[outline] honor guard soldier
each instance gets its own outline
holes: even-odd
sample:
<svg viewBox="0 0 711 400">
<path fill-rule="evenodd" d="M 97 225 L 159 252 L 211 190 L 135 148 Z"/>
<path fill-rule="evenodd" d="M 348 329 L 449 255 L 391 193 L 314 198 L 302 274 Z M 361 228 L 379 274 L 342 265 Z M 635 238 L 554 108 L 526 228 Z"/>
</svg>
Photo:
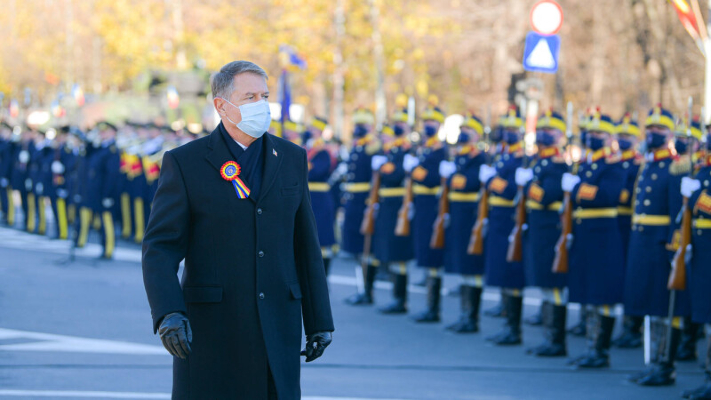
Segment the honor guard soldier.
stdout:
<svg viewBox="0 0 711 400">
<path fill-rule="evenodd" d="M 683 124 L 678 124 L 675 134 L 675 140 L 674 145 L 676 153 L 676 158 L 670 170 L 672 175 L 670 205 L 673 212 L 678 212 L 682 209 L 683 197 L 674 194 L 679 193 L 682 179 L 692 174 L 692 169 L 697 168 L 704 155 L 699 149 L 702 138 L 702 133 L 699 120 L 695 119 L 691 124 L 690 129 L 691 136 L 687 136 L 687 126 Z M 696 346 L 701 326 L 693 322 L 690 315 L 683 316 L 682 322 L 682 334 L 676 356 L 676 361 L 696 361 L 697 357 Z M 671 220 L 672 228 L 672 238 L 667 249 L 674 252 L 678 250 L 681 237 L 681 219 L 678 215 Z"/>
<path fill-rule="evenodd" d="M 278 137 L 282 137 L 282 127 L 280 122 L 273 119 L 270 123 L 269 127 L 267 132 L 273 135 Z M 209 134 L 209 131 L 204 133 Z"/>
<path fill-rule="evenodd" d="M 301 146 L 303 145 L 301 129 L 297 123 L 287 119 L 283 124 L 283 137 L 288 140 L 297 145 Z"/>
<path fill-rule="evenodd" d="M 392 127 L 384 127 L 382 136 L 383 146 L 383 154 L 372 156 L 372 169 L 379 172 L 381 179 L 379 193 L 380 200 L 375 218 L 373 245 L 374 255 L 381 265 L 389 269 L 393 283 L 393 298 L 391 302 L 378 310 L 384 314 L 402 314 L 407 312 L 407 290 L 408 280 L 407 263 L 414 258 L 414 253 L 412 237 L 409 233 L 404 236 L 397 236 L 396 229 L 401 209 L 406 196 L 406 190 L 405 185 L 406 173 L 403 166 L 404 158 L 410 148 L 408 137 L 410 131 L 407 114 L 405 110 L 394 113 Z"/>
<path fill-rule="evenodd" d="M 614 305 L 622 302 L 623 296 L 624 262 L 623 249 L 617 218 L 620 193 L 624 186 L 624 173 L 618 162 L 620 157 L 611 157 L 610 143 L 616 127 L 609 116 L 600 114 L 598 110 L 592 117 L 587 127 L 587 157 L 579 166 L 577 174 L 564 173 L 561 184 L 562 189 L 570 194 L 573 205 L 572 243 L 569 251 L 570 265 L 568 275 L 569 301 L 586 305 L 593 310 L 587 314 L 588 353 L 572 361 L 578 368 L 600 368 L 609 366 L 609 352 L 615 319 L 612 313 Z"/>
<path fill-rule="evenodd" d="M 331 260 L 337 248 L 334 231 L 335 219 L 335 208 L 334 200 L 330 193 L 330 188 L 328 181 L 334 166 L 334 160 L 326 147 L 326 143 L 322 136 L 327 124 L 325 119 L 316 117 L 312 120 L 304 134 L 304 141 L 307 154 L 309 172 L 308 177 L 312 208 L 314 213 L 325 270 L 328 277 Z"/>
<path fill-rule="evenodd" d="M 683 393 L 683 397 L 689 399 L 711 399 L 711 296 L 709 290 L 711 286 L 711 154 L 711 139 L 707 133 L 702 157 L 699 163 L 699 169 L 694 178 L 684 177 L 681 184 L 681 194 L 688 199 L 687 208 L 692 210 L 691 239 L 691 245 L 687 249 L 687 255 L 691 254 L 691 260 L 686 288 L 691 298 L 691 318 L 694 323 L 705 324 L 707 340 L 705 359 L 705 383 L 696 389 L 688 390 Z"/>
<path fill-rule="evenodd" d="M 501 288 L 506 318 L 506 324 L 501 332 L 486 339 L 497 345 L 516 345 L 521 343 L 521 322 L 523 298 L 524 274 L 522 262 L 507 262 L 507 253 L 509 236 L 514 227 L 515 199 L 517 192 L 515 177 L 516 170 L 524 164 L 523 137 L 523 122 L 515 108 L 510 108 L 502 124 L 504 129 L 503 136 L 504 147 L 502 157 L 491 166 L 481 166 L 479 176 L 480 180 L 490 192 L 488 200 L 489 210 L 484 248 L 486 285 Z"/>
<path fill-rule="evenodd" d="M 674 161 L 669 145 L 675 128 L 674 117 L 659 105 L 651 110 L 646 120 L 646 149 L 645 162 L 637 179 L 633 205 L 634 210 L 627 261 L 625 289 L 625 314 L 639 316 L 651 316 L 656 329 L 652 329 L 652 347 L 657 349 L 658 353 L 653 360 L 654 364 L 645 371 L 632 376 L 630 380 L 640 385 L 649 386 L 669 385 L 675 383 L 675 357 L 681 334 L 679 317 L 689 314 L 689 299 L 686 291 L 679 291 L 676 296 L 674 315 L 671 331 L 664 330 L 665 318 L 669 312 L 670 293 L 667 287 L 670 271 L 670 262 L 674 254 L 669 245 L 673 235 L 671 221 L 675 219 L 681 207 L 681 198 L 678 185 L 675 191 L 673 181 L 681 179 L 680 164 Z M 686 168 L 687 174 L 690 169 L 690 163 Z"/>
<path fill-rule="evenodd" d="M 135 232 L 134 221 L 134 215 L 132 209 L 131 191 L 132 189 L 134 176 L 132 170 L 134 159 L 136 159 L 135 150 L 138 145 L 139 141 L 137 130 L 139 124 L 128 121 L 122 129 L 121 139 L 116 141 L 120 151 L 120 188 L 119 195 L 121 219 L 121 238 L 125 240 L 129 240 Z"/>
<path fill-rule="evenodd" d="M 36 147 L 37 149 L 33 162 L 36 166 L 36 171 L 33 177 L 34 188 L 37 207 L 38 222 L 37 233 L 44 236 L 47 232 L 47 224 L 46 205 L 47 201 L 53 194 L 51 163 L 53 154 L 52 141 L 48 134 L 56 132 L 53 128 L 52 130 L 40 131 Z"/>
<path fill-rule="evenodd" d="M 64 240 L 69 239 L 69 230 L 68 207 L 69 194 L 67 178 L 73 173 L 75 166 L 76 158 L 68 142 L 70 130 L 70 126 L 62 126 L 57 131 L 57 135 L 53 143 L 49 158 L 51 173 L 51 190 L 49 194 L 49 199 L 52 207 L 57 234 L 56 238 Z"/>
<path fill-rule="evenodd" d="M 407 154 L 403 161 L 404 170 L 409 172 L 412 183 L 414 215 L 412 221 L 412 230 L 414 250 L 417 266 L 428 271 L 428 275 L 426 279 L 427 295 L 427 302 L 425 310 L 412 316 L 415 322 L 440 322 L 440 302 L 442 279 L 441 275 L 444 253 L 443 249 L 434 249 L 430 247 L 431 238 L 433 233 L 433 225 L 438 214 L 438 195 L 442 191 L 439 164 L 447 157 L 447 149 L 438 136 L 439 129 L 444 122 L 445 117 L 441 110 L 436 107 L 437 99 L 433 95 L 430 99 L 430 107 L 425 110 L 422 116 L 423 124 L 423 142 L 417 150 L 417 156 Z"/>
<path fill-rule="evenodd" d="M 1 222 L 11 227 L 14 226 L 14 217 L 15 215 L 14 204 L 10 182 L 13 164 L 13 156 L 15 152 L 16 142 L 12 140 L 15 136 L 12 131 L 12 127 L 3 121 L 0 125 L 0 210 L 2 214 Z"/>
<path fill-rule="evenodd" d="M 500 118 L 496 126 L 491 131 L 489 134 L 489 150 L 487 154 L 487 158 L 486 165 L 492 165 L 499 161 L 503 153 L 505 145 L 503 141 L 503 135 L 504 129 L 501 123 L 505 120 L 505 116 Z M 503 302 L 505 296 L 502 289 L 501 291 L 501 299 L 498 304 L 488 309 L 484 310 L 484 315 L 492 317 L 505 317 L 505 310 Z"/>
<path fill-rule="evenodd" d="M 588 108 L 584 114 L 580 114 L 578 122 L 579 134 L 579 142 L 582 162 L 586 162 L 588 153 L 587 140 L 588 133 L 587 128 L 589 122 L 592 116 L 591 108 Z M 587 323 L 589 310 L 586 304 L 581 304 L 579 312 L 579 319 L 578 323 L 569 328 L 566 332 L 574 336 L 583 337 L 587 335 Z M 579 164 L 574 164 L 574 168 L 577 168 Z"/>
<path fill-rule="evenodd" d="M 440 175 L 445 178 L 449 188 L 448 193 L 449 212 L 445 216 L 445 251 L 444 260 L 445 272 L 460 275 L 462 280 L 460 287 L 460 319 L 446 328 L 456 333 L 471 333 L 479 331 L 479 310 L 483 288 L 484 260 L 482 255 L 470 255 L 467 251 L 471 232 L 477 218 L 479 203 L 479 192 L 481 185 L 479 179 L 479 170 L 486 161 L 486 154 L 476 148 L 483 134 L 482 120 L 472 115 L 463 120 L 455 149 L 454 161 L 441 161 L 439 169 Z"/>
<path fill-rule="evenodd" d="M 33 128 L 27 127 L 23 135 L 23 143 L 21 147 L 17 158 L 19 162 L 15 167 L 21 180 L 22 188 L 20 192 L 25 219 L 25 230 L 30 233 L 34 233 L 37 228 L 37 201 L 34 189 L 34 183 L 33 179 L 37 173 L 38 167 L 36 163 L 36 141 L 38 134 Z"/>
<path fill-rule="evenodd" d="M 618 223 L 622 240 L 625 259 L 627 254 L 630 234 L 632 226 L 632 218 L 633 212 L 632 203 L 635 184 L 643 156 L 637 150 L 641 133 L 637 123 L 628 112 L 618 123 L 616 127 L 616 139 L 620 153 L 620 161 L 625 177 L 625 184 L 620 195 L 618 210 Z M 643 317 L 639 316 L 623 315 L 623 333 L 611 342 L 618 348 L 636 348 L 642 346 L 642 335 L 640 330 L 643 322 Z"/>
<path fill-rule="evenodd" d="M 566 274 L 552 272 L 555 255 L 555 246 L 561 233 L 560 218 L 563 196 L 561 181 L 563 175 L 569 169 L 559 147 L 566 129 L 566 123 L 561 115 L 552 111 L 548 111 L 537 120 L 536 143 L 538 150 L 535 160 L 529 168 L 520 167 L 516 171 L 516 183 L 522 190 L 526 197 L 521 196 L 518 201 L 525 201 L 527 214 L 523 232 L 523 260 L 527 286 L 539 287 L 544 295 L 541 310 L 546 330 L 546 340 L 539 346 L 530 350 L 536 356 L 555 357 L 567 355 L 566 340 L 566 327 L 567 297 L 565 292 L 566 282 Z"/>
<path fill-rule="evenodd" d="M 87 145 L 85 160 L 83 189 L 81 197 L 82 201 L 79 222 L 79 232 L 76 245 L 81 248 L 86 244 L 90 226 L 94 217 L 99 217 L 102 246 L 101 259 L 112 259 L 115 246 L 115 235 L 112 210 L 118 193 L 116 184 L 120 167 L 120 157 L 115 141 L 116 127 L 106 122 L 99 122 L 95 128 L 94 143 Z"/>
<path fill-rule="evenodd" d="M 361 108 L 355 111 L 353 118 L 354 128 L 352 144 L 347 160 L 344 161 L 346 166 L 346 181 L 344 185 L 344 220 L 341 233 L 342 240 L 341 248 L 344 252 L 354 255 L 358 260 L 364 249 L 364 237 L 359 230 L 361 226 L 371 185 L 370 181 L 372 176 L 371 159 L 373 154 L 377 152 L 379 146 L 375 137 L 371 132 L 374 122 L 374 115 L 369 111 Z M 373 304 L 372 289 L 377 270 L 377 266 L 369 259 L 368 266 L 363 278 L 363 292 L 354 295 L 346 299 L 346 303 L 353 305 L 368 305 Z M 357 277 L 361 269 L 360 265 L 355 268 Z"/>
</svg>

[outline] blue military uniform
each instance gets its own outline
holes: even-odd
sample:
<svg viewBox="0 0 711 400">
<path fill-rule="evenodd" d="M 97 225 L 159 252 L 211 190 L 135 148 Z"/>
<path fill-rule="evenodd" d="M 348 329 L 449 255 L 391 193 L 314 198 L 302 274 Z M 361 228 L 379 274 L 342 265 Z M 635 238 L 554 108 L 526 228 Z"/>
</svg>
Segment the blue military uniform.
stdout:
<svg viewBox="0 0 711 400">
<path fill-rule="evenodd" d="M 570 193 L 573 204 L 573 215 L 572 244 L 569 251 L 569 263 L 568 284 L 570 301 L 598 307 L 597 311 L 588 313 L 589 327 L 594 325 L 595 329 L 588 329 L 588 334 L 594 337 L 589 340 L 588 354 L 576 359 L 576 365 L 581 368 L 600 368 L 609 366 L 609 351 L 615 319 L 611 311 L 612 305 L 622 302 L 623 297 L 624 265 L 623 247 L 617 219 L 619 198 L 625 183 L 625 176 L 619 162 L 619 156 L 612 156 L 609 147 L 605 147 L 605 140 L 596 136 L 614 134 L 615 126 L 610 118 L 597 112 L 590 121 L 588 127 L 588 146 L 590 150 L 585 160 L 580 163 L 577 174 L 580 180 Z"/>
<path fill-rule="evenodd" d="M 666 245 L 672 242 L 673 234 L 672 223 L 681 208 L 681 197 L 678 185 L 671 184 L 675 180 L 680 179 L 680 175 L 689 173 L 671 167 L 674 163 L 670 150 L 663 146 L 647 153 L 645 162 L 638 177 L 635 190 L 633 223 L 629 246 L 625 290 L 625 313 L 631 315 L 667 316 L 669 307 L 669 293 L 667 286 L 670 270 L 670 263 L 673 253 Z M 673 121 L 669 113 L 658 108 L 651 112 L 647 124 L 666 124 L 673 129 Z M 689 304 L 687 296 L 679 295 L 676 302 L 675 315 L 687 316 Z"/>
<path fill-rule="evenodd" d="M 68 205 L 70 202 L 70 194 L 68 182 L 69 178 L 74 172 L 76 165 L 76 157 L 71 147 L 65 143 L 54 148 L 50 155 L 51 177 L 51 181 L 52 189 L 49 195 L 53 211 L 55 225 L 57 228 L 57 238 L 62 239 L 68 239 L 68 228 L 69 224 L 68 211 Z"/>
<path fill-rule="evenodd" d="M 363 252 L 364 236 L 360 233 L 360 229 L 370 189 L 372 173 L 371 166 L 371 157 L 377 150 L 377 144 L 373 135 L 368 133 L 369 126 L 373 121 L 372 114 L 363 110 L 358 110 L 354 116 L 356 127 L 353 140 L 353 144 L 346 162 L 347 170 L 346 181 L 344 185 L 344 220 L 342 228 L 342 238 L 341 249 L 349 254 L 357 255 Z"/>
<path fill-rule="evenodd" d="M 23 138 L 20 144 L 15 148 L 15 152 L 12 157 L 13 161 L 13 165 L 10 183 L 14 190 L 19 190 L 24 218 L 24 229 L 29 232 L 34 232 L 36 228 L 36 208 L 35 197 L 33 189 L 33 182 L 30 175 L 30 162 L 33 156 L 36 151 L 34 142 L 29 139 Z"/>
<path fill-rule="evenodd" d="M 83 167 L 84 171 L 81 194 L 81 205 L 79 223 L 79 233 L 76 241 L 77 247 L 82 247 L 87 243 L 89 229 L 93 221 L 98 218 L 103 250 L 100 258 L 111 259 L 115 248 L 115 236 L 113 208 L 118 197 L 118 188 L 117 183 L 120 172 L 120 155 L 114 139 L 103 141 L 99 146 L 88 144 Z M 101 122 L 98 129 L 109 129 L 116 130 L 111 125 Z"/>
<path fill-rule="evenodd" d="M 460 287 L 460 305 L 461 311 L 459 320 L 446 328 L 457 333 L 478 332 L 479 309 L 483 287 L 484 259 L 482 255 L 467 254 L 472 228 L 477 220 L 481 185 L 479 178 L 480 167 L 486 163 L 486 154 L 477 149 L 475 140 L 483 135 L 483 127 L 480 119 L 472 115 L 465 119 L 460 129 L 456 154 L 453 163 L 456 170 L 447 178 L 449 207 L 449 212 L 445 234 L 445 254 L 444 258 L 445 272 L 454 273 L 462 275 L 462 283 Z"/>
<path fill-rule="evenodd" d="M 486 286 L 494 286 L 502 288 L 502 297 L 507 319 L 506 324 L 501 332 L 487 338 L 498 345 L 515 345 L 521 343 L 521 332 L 520 327 L 522 311 L 522 291 L 525 281 L 523 263 L 519 261 L 507 262 L 507 251 L 509 243 L 509 237 L 515 225 L 515 199 L 518 190 L 515 180 L 516 170 L 524 165 L 524 153 L 520 135 L 524 124 L 513 106 L 502 120 L 503 133 L 505 146 L 499 159 L 491 166 L 495 168 L 495 175 L 487 180 L 486 185 L 489 195 L 489 214 L 486 226 L 486 234 L 484 247 Z"/>
<path fill-rule="evenodd" d="M 439 322 L 441 278 L 440 271 L 444 263 L 444 250 L 431 248 L 430 244 L 433 233 L 433 224 L 438 216 L 439 197 L 442 190 L 439 169 L 440 163 L 447 158 L 447 149 L 438 137 L 439 126 L 444 123 L 444 115 L 440 109 L 436 107 L 437 100 L 434 96 L 430 101 L 431 107 L 425 110 L 422 116 L 425 142 L 417 149 L 417 166 L 409 173 L 413 184 L 413 198 L 414 214 L 412 222 L 412 232 L 415 258 L 418 267 L 429 269 L 429 275 L 427 281 L 427 309 L 412 316 L 416 322 Z"/>
<path fill-rule="evenodd" d="M 52 176 L 51 166 L 53 151 L 49 140 L 46 139 L 40 143 L 32 163 L 35 167 L 30 170 L 34 171 L 33 178 L 33 184 L 36 201 L 36 205 L 38 218 L 37 233 L 41 235 L 45 235 L 47 230 L 46 201 L 49 197 L 53 195 Z M 41 134 L 46 135 L 43 131 Z"/>
<path fill-rule="evenodd" d="M 692 209 L 692 246 L 693 252 L 687 278 L 687 289 L 690 294 L 692 306 L 691 311 L 692 320 L 697 323 L 711 324 L 711 303 L 709 292 L 711 285 L 711 165 L 711 156 L 707 155 L 705 159 L 701 159 L 701 167 L 695 177 L 701 184 L 701 189 L 693 193 L 689 200 L 688 206 Z"/>
<path fill-rule="evenodd" d="M 643 160 L 642 156 L 633 145 L 632 137 L 639 138 L 641 134 L 637 122 L 632 119 L 628 112 L 618 123 L 616 127 L 617 141 L 621 152 L 619 162 L 623 170 L 625 183 L 620 195 L 618 210 L 618 223 L 623 245 L 623 253 L 626 261 L 631 230 L 633 210 L 632 205 L 634 190 L 640 166 Z M 611 342 L 616 346 L 622 348 L 636 348 L 642 345 L 641 328 L 644 318 L 637 316 L 625 315 L 623 321 L 623 333 Z"/>
<path fill-rule="evenodd" d="M 331 258 L 336 247 L 336 242 L 334 230 L 335 222 L 335 205 L 328 181 L 333 171 L 334 162 L 324 140 L 320 137 L 305 139 L 309 170 L 308 176 L 312 207 L 316 222 L 319 239 L 327 275 L 330 265 Z M 326 121 L 316 117 L 311 123 L 311 128 L 321 133 L 326 126 Z"/>
<path fill-rule="evenodd" d="M 2 213 L 2 222 L 10 226 L 14 226 L 15 207 L 12 194 L 12 188 L 10 182 L 13 164 L 13 157 L 16 145 L 9 136 L 4 139 L 0 136 L 0 210 Z M 11 129 L 9 125 L 2 123 L 0 129 L 4 130 L 11 135 L 9 132 Z"/>
</svg>

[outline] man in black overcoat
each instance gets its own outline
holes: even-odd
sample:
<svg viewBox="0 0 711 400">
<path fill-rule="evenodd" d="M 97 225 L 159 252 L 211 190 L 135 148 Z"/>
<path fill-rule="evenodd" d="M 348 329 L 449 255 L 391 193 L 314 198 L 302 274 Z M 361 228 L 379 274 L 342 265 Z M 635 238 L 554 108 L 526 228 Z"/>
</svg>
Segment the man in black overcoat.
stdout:
<svg viewBox="0 0 711 400">
<path fill-rule="evenodd" d="M 319 357 L 330 343 L 333 324 L 323 263 L 310 201 L 307 179 L 308 168 L 305 149 L 266 133 L 270 121 L 266 73 L 252 62 L 236 61 L 226 65 L 213 77 L 212 86 L 215 107 L 222 121 L 211 134 L 164 154 L 160 178 L 143 244 L 143 276 L 152 314 L 154 332 L 159 332 L 164 345 L 174 357 L 173 378 L 173 399 L 300 399 L 300 352 L 302 319 L 306 338 L 306 348 L 302 353 L 308 362 Z M 182 259 L 186 264 L 181 279 L 176 275 Z"/>
</svg>

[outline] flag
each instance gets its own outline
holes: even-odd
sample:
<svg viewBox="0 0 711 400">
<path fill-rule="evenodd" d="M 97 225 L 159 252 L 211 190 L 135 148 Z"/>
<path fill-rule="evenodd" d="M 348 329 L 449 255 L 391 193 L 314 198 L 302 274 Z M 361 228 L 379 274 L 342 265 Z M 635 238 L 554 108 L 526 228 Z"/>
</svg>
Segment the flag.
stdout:
<svg viewBox="0 0 711 400">
<path fill-rule="evenodd" d="M 697 21 L 692 9 L 688 2 L 684 0 L 669 0 L 676 10 L 679 18 L 687 32 L 696 40 L 700 40 L 700 34 L 698 21 Z"/>
<path fill-rule="evenodd" d="M 278 99 L 281 106 L 281 115 L 280 120 L 283 128 L 284 122 L 290 119 L 289 110 L 291 103 L 291 93 L 288 81 L 288 73 L 286 69 L 283 69 L 281 75 L 279 79 L 278 88 Z"/>
<path fill-rule="evenodd" d="M 85 102 L 84 93 L 80 86 L 78 84 L 74 84 L 72 88 L 71 94 L 74 99 L 79 107 L 83 106 Z"/>
</svg>

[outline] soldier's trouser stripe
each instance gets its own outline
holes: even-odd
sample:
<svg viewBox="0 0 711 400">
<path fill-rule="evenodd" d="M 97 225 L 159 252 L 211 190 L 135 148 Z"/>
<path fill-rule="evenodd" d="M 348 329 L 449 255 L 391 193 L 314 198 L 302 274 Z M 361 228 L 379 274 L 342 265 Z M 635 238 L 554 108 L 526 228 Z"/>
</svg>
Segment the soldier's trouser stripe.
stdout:
<svg viewBox="0 0 711 400">
<path fill-rule="evenodd" d="M 144 212 L 143 199 L 139 197 L 134 199 L 134 205 L 135 227 L 135 239 L 136 243 L 140 243 L 143 239 L 145 226 L 144 217 Z"/>
<path fill-rule="evenodd" d="M 462 278 L 464 285 L 478 288 L 482 288 L 484 283 L 483 279 L 483 275 L 463 275 Z"/>
<path fill-rule="evenodd" d="M 503 292 L 504 293 L 510 296 L 517 297 L 521 297 L 522 295 L 521 291 L 520 289 L 504 288 L 503 289 L 502 288 Z"/>
<path fill-rule="evenodd" d="M 69 204 L 67 208 L 67 215 L 68 223 L 73 224 L 76 220 L 76 205 L 74 204 Z"/>
<path fill-rule="evenodd" d="M 407 264 L 404 262 L 397 262 L 395 263 L 391 263 L 388 265 L 388 269 L 391 273 L 401 275 L 407 275 Z"/>
<path fill-rule="evenodd" d="M 81 248 L 85 246 L 88 238 L 88 234 L 92 216 L 92 211 L 87 207 L 80 207 L 80 231 L 78 236 L 77 247 Z"/>
<path fill-rule="evenodd" d="M 56 207 L 57 213 L 56 218 L 58 226 L 58 233 L 60 239 L 67 239 L 68 235 L 68 224 L 66 207 L 66 203 L 65 199 L 61 198 L 56 198 Z"/>
<path fill-rule="evenodd" d="M 40 196 L 37 201 L 38 201 L 37 208 L 38 208 L 39 220 L 38 233 L 44 235 L 46 232 L 46 217 L 45 206 L 46 202 L 45 201 L 46 197 Z"/>
<path fill-rule="evenodd" d="M 101 215 L 97 213 L 93 215 L 93 229 L 99 231 L 100 231 L 102 227 Z"/>
<path fill-rule="evenodd" d="M 541 288 L 542 296 L 543 301 L 556 305 L 556 306 L 565 305 L 568 303 L 567 293 L 566 289 L 558 288 Z"/>
<path fill-rule="evenodd" d="M 435 278 L 440 277 L 441 273 L 441 272 L 440 268 L 430 268 L 428 269 L 429 273 L 429 276 Z"/>
<path fill-rule="evenodd" d="M 681 329 L 682 322 L 682 318 L 680 317 L 673 317 L 672 322 L 672 327 L 676 329 Z"/>
<path fill-rule="evenodd" d="M 36 225 L 36 217 L 35 212 L 36 210 L 35 197 L 33 193 L 27 193 L 27 207 L 26 224 L 26 228 L 28 232 L 34 232 Z"/>
<path fill-rule="evenodd" d="M 12 188 L 8 186 L 6 190 L 7 190 L 8 207 L 7 216 L 7 221 L 10 226 L 14 226 L 15 207 L 14 203 L 13 192 Z"/>
<path fill-rule="evenodd" d="M 608 316 L 606 317 L 612 316 L 612 307 L 609 305 L 601 305 L 603 306 L 599 306 L 599 313 L 604 316 Z"/>
<path fill-rule="evenodd" d="M 121 205 L 122 221 L 122 225 L 121 236 L 125 239 L 130 237 L 131 231 L 131 212 L 130 195 L 127 193 L 121 193 Z"/>
<path fill-rule="evenodd" d="M 104 243 L 104 256 L 108 258 L 112 257 L 115 246 L 115 234 L 113 222 L 112 215 L 110 211 L 104 211 L 102 214 L 103 225 Z"/>
</svg>

